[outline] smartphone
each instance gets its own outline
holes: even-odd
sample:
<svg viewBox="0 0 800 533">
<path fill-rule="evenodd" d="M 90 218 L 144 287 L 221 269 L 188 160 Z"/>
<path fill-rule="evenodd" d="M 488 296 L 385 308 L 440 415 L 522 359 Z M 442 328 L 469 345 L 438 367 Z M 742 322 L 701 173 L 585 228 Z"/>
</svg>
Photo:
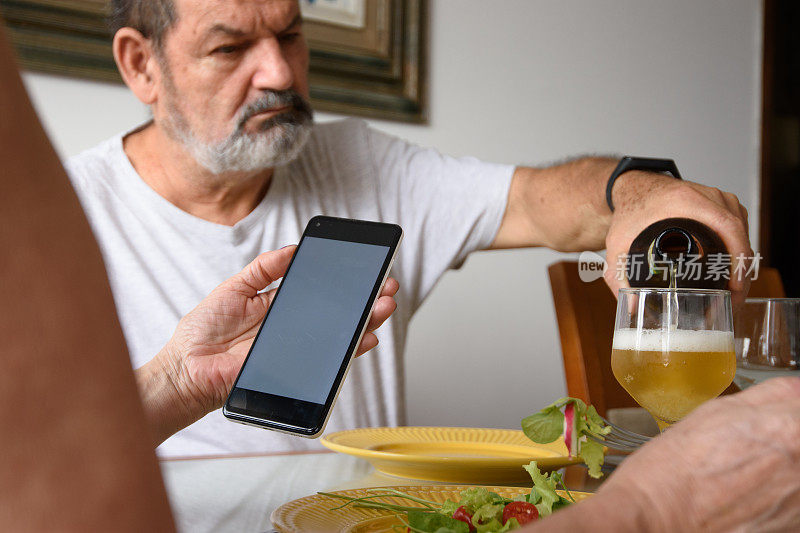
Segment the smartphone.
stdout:
<svg viewBox="0 0 800 533">
<path fill-rule="evenodd" d="M 324 429 L 352 359 L 365 332 L 370 315 L 391 267 L 402 237 L 402 227 L 392 224 L 318 216 L 310 220 L 223 408 L 224 415 L 230 420 L 309 438 L 318 437 Z"/>
</svg>

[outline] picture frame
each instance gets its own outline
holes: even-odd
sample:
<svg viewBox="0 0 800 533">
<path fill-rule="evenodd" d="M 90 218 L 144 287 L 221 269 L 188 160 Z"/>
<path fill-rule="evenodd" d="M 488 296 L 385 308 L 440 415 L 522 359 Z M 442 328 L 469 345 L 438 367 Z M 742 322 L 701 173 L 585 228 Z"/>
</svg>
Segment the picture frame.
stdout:
<svg viewBox="0 0 800 533">
<path fill-rule="evenodd" d="M 311 101 L 316 110 L 413 123 L 425 123 L 427 119 L 426 94 L 426 61 L 427 0 L 300 0 L 304 13 L 304 29 L 310 52 L 309 80 Z M 0 0 L 0 11 L 22 67 L 29 70 L 87 79 L 122 83 L 111 53 L 111 36 L 106 24 L 106 0 Z"/>
</svg>

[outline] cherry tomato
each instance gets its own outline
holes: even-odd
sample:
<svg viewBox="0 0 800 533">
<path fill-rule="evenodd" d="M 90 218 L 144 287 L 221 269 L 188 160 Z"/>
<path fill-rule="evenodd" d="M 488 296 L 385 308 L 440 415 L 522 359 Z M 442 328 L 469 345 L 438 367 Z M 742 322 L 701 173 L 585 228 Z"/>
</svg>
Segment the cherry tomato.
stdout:
<svg viewBox="0 0 800 533">
<path fill-rule="evenodd" d="M 472 523 L 472 515 L 470 514 L 465 506 L 461 506 L 456 509 L 453 515 L 454 519 L 467 523 L 469 527 L 470 531 L 476 531 Z"/>
<path fill-rule="evenodd" d="M 538 510 L 533 504 L 526 502 L 519 501 L 515 502 L 512 502 L 506 505 L 503 511 L 502 518 L 502 523 L 504 524 L 511 518 L 515 518 L 520 525 L 524 525 L 537 519 L 539 515 Z"/>
</svg>

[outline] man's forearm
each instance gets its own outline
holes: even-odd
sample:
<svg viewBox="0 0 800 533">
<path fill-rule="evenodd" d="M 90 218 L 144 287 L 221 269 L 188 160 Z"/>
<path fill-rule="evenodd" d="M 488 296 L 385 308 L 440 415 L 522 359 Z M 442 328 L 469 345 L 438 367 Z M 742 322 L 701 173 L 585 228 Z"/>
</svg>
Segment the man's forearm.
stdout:
<svg viewBox="0 0 800 533">
<path fill-rule="evenodd" d="M 561 251 L 578 251 L 605 248 L 604 240 L 610 223 L 612 214 L 605 201 L 605 189 L 607 181 L 618 161 L 612 158 L 598 157 L 586 157 L 545 168 L 518 167 L 515 172 L 502 225 L 491 248 L 508 248 L 528 246 L 544 246 Z"/>
<path fill-rule="evenodd" d="M 156 357 L 135 371 L 135 375 L 139 391 L 154 444 L 158 446 L 171 435 L 195 421 L 198 417 L 193 415 L 192 410 L 179 393 L 177 386 L 170 370 L 163 363 L 165 359 L 160 352 Z"/>
</svg>

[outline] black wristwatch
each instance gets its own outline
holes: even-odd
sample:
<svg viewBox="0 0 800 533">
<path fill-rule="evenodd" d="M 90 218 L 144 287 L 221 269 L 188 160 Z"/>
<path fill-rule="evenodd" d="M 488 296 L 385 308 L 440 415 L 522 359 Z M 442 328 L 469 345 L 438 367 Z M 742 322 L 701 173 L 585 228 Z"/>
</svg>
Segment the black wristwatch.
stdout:
<svg viewBox="0 0 800 533">
<path fill-rule="evenodd" d="M 625 156 L 620 161 L 608 180 L 606 191 L 606 197 L 607 203 L 611 211 L 614 212 L 614 208 L 612 200 L 612 191 L 614 183 L 619 176 L 628 171 L 635 170 L 642 170 L 654 172 L 668 173 L 678 180 L 682 178 L 673 159 L 662 159 Z"/>
</svg>

